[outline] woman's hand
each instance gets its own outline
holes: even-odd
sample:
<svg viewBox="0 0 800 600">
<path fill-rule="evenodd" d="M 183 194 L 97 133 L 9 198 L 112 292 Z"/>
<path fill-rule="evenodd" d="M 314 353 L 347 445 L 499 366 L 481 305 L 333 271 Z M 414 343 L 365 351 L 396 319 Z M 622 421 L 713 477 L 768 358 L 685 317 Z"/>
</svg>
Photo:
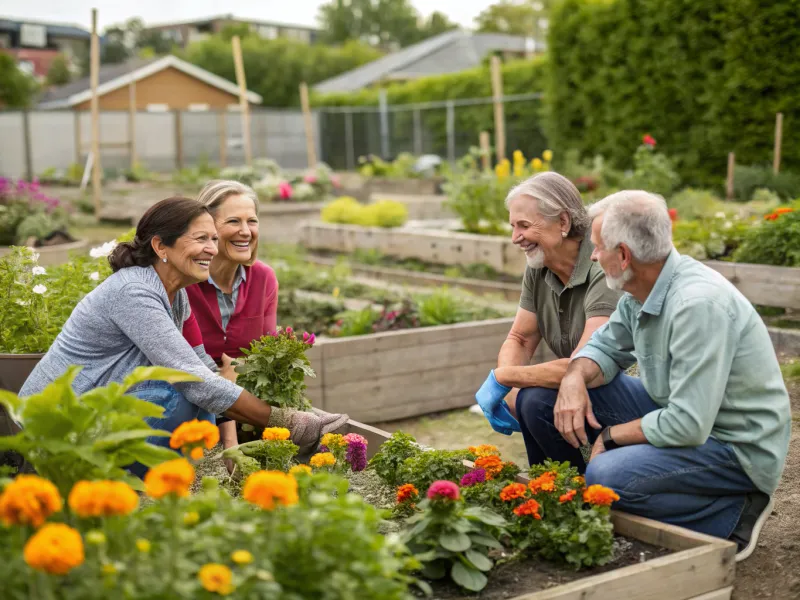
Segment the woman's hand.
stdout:
<svg viewBox="0 0 800 600">
<path fill-rule="evenodd" d="M 220 376 L 236 384 L 237 375 L 232 364 L 233 359 L 227 355 L 223 353 L 221 357 L 222 365 L 219 370 L 218 373 Z"/>
</svg>

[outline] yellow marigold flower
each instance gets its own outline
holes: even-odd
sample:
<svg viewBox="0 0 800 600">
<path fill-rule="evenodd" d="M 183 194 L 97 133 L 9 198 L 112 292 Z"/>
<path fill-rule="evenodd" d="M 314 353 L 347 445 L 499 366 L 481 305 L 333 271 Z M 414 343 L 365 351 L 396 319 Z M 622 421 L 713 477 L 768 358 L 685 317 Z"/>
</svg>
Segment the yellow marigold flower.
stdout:
<svg viewBox="0 0 800 600">
<path fill-rule="evenodd" d="M 254 558 L 250 552 L 246 550 L 236 550 L 231 554 L 231 558 L 234 563 L 241 565 L 249 564 L 253 562 Z"/>
<path fill-rule="evenodd" d="M 329 433 L 324 435 L 321 439 L 320 443 L 330 449 L 333 448 L 340 448 L 345 447 L 347 443 L 342 434 Z"/>
<path fill-rule="evenodd" d="M 468 449 L 472 454 L 479 458 L 487 456 L 495 455 L 499 456 L 499 452 L 497 447 L 493 445 L 487 444 L 482 444 L 478 446 L 469 446 Z"/>
<path fill-rule="evenodd" d="M 117 569 L 115 565 L 110 563 L 106 564 L 104 564 L 102 568 L 102 572 L 107 575 L 113 575 L 117 573 Z"/>
<path fill-rule="evenodd" d="M 185 446 L 201 443 L 208 449 L 213 448 L 219 441 L 219 430 L 217 426 L 208 421 L 202 420 L 194 419 L 191 421 L 185 422 L 178 426 L 173 432 L 170 439 L 170 447 L 174 449 L 179 449 Z"/>
<path fill-rule="evenodd" d="M 475 461 L 475 467 L 484 469 L 486 471 L 487 479 L 491 479 L 502 471 L 503 467 L 503 463 L 499 457 L 495 455 L 482 456 Z"/>
<path fill-rule="evenodd" d="M 286 428 L 280 427 L 268 427 L 270 428 L 265 428 L 262 434 L 262 440 L 273 441 L 281 441 L 289 439 L 290 435 L 290 431 Z"/>
<path fill-rule="evenodd" d="M 227 566 L 216 563 L 209 563 L 202 566 L 198 574 L 198 577 L 204 589 L 210 592 L 222 595 L 229 595 L 233 592 L 234 588 L 232 584 L 232 572 Z"/>
<path fill-rule="evenodd" d="M 41 527 L 26 543 L 23 552 L 24 560 L 31 568 L 51 574 L 63 575 L 84 562 L 84 548 L 82 539 L 78 531 L 66 525 L 58 523 L 48 523 Z"/>
<path fill-rule="evenodd" d="M 525 485 L 521 483 L 512 483 L 503 488 L 503 489 L 500 493 L 500 499 L 505 502 L 509 502 L 516 499 L 523 498 L 526 494 L 527 489 Z"/>
<path fill-rule="evenodd" d="M 169 494 L 173 494 L 179 497 L 185 497 L 189 495 L 189 489 L 195 478 L 195 468 L 186 460 L 181 458 L 165 462 L 150 469 L 146 474 L 144 480 L 146 492 L 151 498 L 158 499 Z"/>
<path fill-rule="evenodd" d="M 333 454 L 329 452 L 323 453 L 318 453 L 312 456 L 309 462 L 312 467 L 316 468 L 320 468 L 335 465 L 336 460 Z"/>
<path fill-rule="evenodd" d="M 0 497 L 0 519 L 6 526 L 27 524 L 37 528 L 41 526 L 50 515 L 61 510 L 63 505 L 62 499 L 55 485 L 47 480 L 35 475 L 18 475 L 5 489 Z"/>
<path fill-rule="evenodd" d="M 311 467 L 305 464 L 299 464 L 291 467 L 289 471 L 289 475 L 295 476 L 302 473 L 310 474 L 312 471 Z"/>
<path fill-rule="evenodd" d="M 534 171 L 539 171 L 543 168 L 543 164 L 542 160 L 538 158 L 534 158 L 531 162 L 531 166 Z"/>
<path fill-rule="evenodd" d="M 136 540 L 136 546 L 138 551 L 142 553 L 149 553 L 151 549 L 151 542 L 146 539 L 140 538 Z"/>
<path fill-rule="evenodd" d="M 139 503 L 139 498 L 135 491 L 126 483 L 117 481 L 104 480 L 102 481 L 79 481 L 71 490 L 68 499 L 68 504 L 72 512 L 83 518 L 112 516 L 129 514 L 137 508 Z"/>
<path fill-rule="evenodd" d="M 190 511 L 185 513 L 183 517 L 183 521 L 184 525 L 191 526 L 196 524 L 199 522 L 200 518 L 199 514 L 195 511 Z"/>
<path fill-rule="evenodd" d="M 242 494 L 245 500 L 266 510 L 273 510 L 276 504 L 287 505 L 293 505 L 299 501 L 297 481 L 291 475 L 278 471 L 259 471 L 249 476 L 245 483 Z"/>
<path fill-rule="evenodd" d="M 553 157 L 553 153 L 551 150 L 547 149 L 542 153 L 542 158 L 547 162 L 551 162 Z"/>
<path fill-rule="evenodd" d="M 609 506 L 614 502 L 620 499 L 618 495 L 611 489 L 598 484 L 587 487 L 583 494 L 584 502 L 597 506 Z"/>
<path fill-rule="evenodd" d="M 584 476 L 577 476 L 572 479 L 572 482 L 581 487 L 585 487 L 585 480 Z"/>
</svg>

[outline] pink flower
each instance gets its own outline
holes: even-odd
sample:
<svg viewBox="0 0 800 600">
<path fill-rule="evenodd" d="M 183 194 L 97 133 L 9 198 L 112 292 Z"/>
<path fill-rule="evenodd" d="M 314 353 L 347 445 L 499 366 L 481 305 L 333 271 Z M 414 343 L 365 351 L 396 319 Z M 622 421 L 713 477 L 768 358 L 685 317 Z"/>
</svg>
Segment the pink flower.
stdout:
<svg viewBox="0 0 800 600">
<path fill-rule="evenodd" d="M 656 140 L 650 135 L 649 134 L 645 134 L 642 139 L 642 143 L 652 148 L 656 146 Z"/>
<path fill-rule="evenodd" d="M 473 470 L 469 472 L 463 476 L 460 483 L 462 487 L 469 487 L 486 481 L 486 473 L 485 469 L 479 468 Z"/>
<path fill-rule="evenodd" d="M 287 337 L 292 337 L 293 333 L 293 328 L 289 326 L 289 327 L 286 328 L 285 332 Z"/>
<path fill-rule="evenodd" d="M 308 332 L 304 332 L 303 335 L 303 342 L 311 346 L 315 343 L 315 334 L 313 333 L 309 334 Z"/>
<path fill-rule="evenodd" d="M 330 177 L 330 181 L 333 187 L 335 188 L 339 188 L 340 186 L 340 181 L 338 177 L 339 176 L 334 175 Z"/>
<path fill-rule="evenodd" d="M 442 499 L 457 500 L 459 497 L 459 489 L 457 485 L 451 481 L 439 480 L 432 483 L 427 492 L 427 497 L 430 499 Z"/>
<path fill-rule="evenodd" d="M 291 186 L 287 181 L 282 181 L 278 187 L 279 194 L 281 199 L 288 200 L 286 199 L 291 199 L 293 191 Z"/>
<path fill-rule="evenodd" d="M 359 434 L 355 433 L 349 433 L 344 435 L 344 439 L 348 444 L 355 441 L 360 442 L 366 445 L 368 444 L 367 439 L 363 436 Z"/>
<path fill-rule="evenodd" d="M 304 182 L 310 184 L 314 184 L 317 182 L 317 178 L 315 174 L 311 173 L 309 173 L 304 176 Z"/>
</svg>

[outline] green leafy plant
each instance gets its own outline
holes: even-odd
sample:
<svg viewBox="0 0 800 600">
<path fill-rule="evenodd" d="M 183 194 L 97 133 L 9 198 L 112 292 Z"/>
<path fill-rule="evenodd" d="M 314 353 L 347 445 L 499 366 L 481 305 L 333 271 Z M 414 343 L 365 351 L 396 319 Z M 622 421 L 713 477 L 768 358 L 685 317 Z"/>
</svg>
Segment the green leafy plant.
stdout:
<svg viewBox="0 0 800 600">
<path fill-rule="evenodd" d="M 383 160 L 375 155 L 371 155 L 359 157 L 359 173 L 363 176 L 369 178 L 374 177 L 397 178 L 417 178 L 421 176 L 414 168 L 417 160 L 412 153 L 402 152 L 392 161 L 388 162 Z"/>
<path fill-rule="evenodd" d="M 414 437 L 400 431 L 392 433 L 390 438 L 383 443 L 378 451 L 369 461 L 369 467 L 375 470 L 376 474 L 390 486 L 395 487 L 404 482 L 399 479 L 399 470 L 404 461 L 421 453 L 422 449 L 416 441 Z"/>
<path fill-rule="evenodd" d="M 69 222 L 69 214 L 59 200 L 43 194 L 38 181 L 27 182 L 23 180 L 14 181 L 0 176 L 0 245 L 25 244 L 31 238 L 38 242 L 57 230 L 64 230 Z"/>
<path fill-rule="evenodd" d="M 781 200 L 790 200 L 800 196 L 800 173 L 784 170 L 776 174 L 771 165 L 755 166 L 737 165 L 734 171 L 734 195 L 737 200 L 744 202 L 751 200 L 760 189 L 771 192 Z M 764 198 L 763 190 L 760 195 Z"/>
<path fill-rule="evenodd" d="M 491 570 L 494 563 L 488 555 L 490 550 L 503 548 L 497 538 L 507 523 L 502 517 L 488 509 L 480 507 L 467 507 L 459 495 L 458 486 L 448 481 L 432 482 L 426 498 L 418 505 L 420 512 L 410 517 L 406 522 L 411 528 L 405 532 L 403 538 L 409 548 L 424 565 L 422 575 L 430 579 L 440 579 L 448 575 L 460 587 L 473 592 L 481 591 L 489 581 L 484 573 Z"/>
<path fill-rule="evenodd" d="M 741 244 L 733 255 L 735 261 L 740 262 L 792 267 L 800 266 L 800 202 L 797 202 L 797 208 L 785 207 L 765 216 L 762 222 L 748 230 Z"/>
<path fill-rule="evenodd" d="M 699 260 L 730 258 L 745 238 L 752 226 L 750 222 L 735 218 L 728 218 L 723 216 L 684 221 L 680 219 L 673 224 L 673 242 L 678 251 Z"/>
<path fill-rule="evenodd" d="M 632 175 L 622 180 L 627 189 L 642 189 L 668 197 L 676 190 L 680 183 L 680 178 L 673 165 L 671 160 L 664 154 L 655 150 L 655 140 L 646 136 L 653 143 L 643 143 L 637 149 L 633 158 L 634 169 Z"/>
<path fill-rule="evenodd" d="M 279 291 L 278 314 L 278 322 L 286 326 L 290 326 L 297 330 L 304 330 L 318 335 L 327 331 L 331 323 L 336 322 L 336 316 L 342 312 L 343 306 L 339 301 L 327 301 L 308 298 L 298 296 L 295 290 L 285 288 L 284 280 L 279 276 L 281 287 Z"/>
<path fill-rule="evenodd" d="M 237 383 L 270 405 L 282 408 L 310 409 L 311 405 L 304 393 L 306 388 L 305 376 L 316 377 L 305 352 L 314 344 L 314 334 L 304 333 L 302 339 L 298 338 L 290 326 L 253 341 L 249 349 L 243 349 L 244 356 L 236 361 Z"/>
<path fill-rule="evenodd" d="M 444 480 L 458 483 L 462 477 L 470 469 L 463 463 L 472 456 L 465 450 L 424 450 L 405 459 L 400 466 L 396 474 L 397 483 L 403 484 L 410 483 L 420 490 L 427 489 L 435 480 Z"/>
<path fill-rule="evenodd" d="M 80 367 L 70 367 L 67 372 L 48 386 L 39 394 L 23 399 L 10 392 L 0 390 L 0 400 L 11 416 L 23 428 L 15 436 L 0 437 L 0 449 L 19 452 L 35 469 L 37 473 L 53 482 L 64 496 L 79 480 L 108 479 L 124 480 L 137 489 L 141 489 L 141 482 L 122 468 L 136 462 L 151 466 L 176 457 L 169 449 L 147 444 L 146 438 L 152 436 L 169 436 L 168 432 L 154 430 L 145 423 L 144 418 L 161 416 L 164 408 L 127 394 L 138 383 L 148 380 L 159 380 L 174 383 L 200 380 L 183 372 L 161 367 L 139 367 L 119 383 L 112 383 L 77 396 L 72 389 L 72 383 L 79 371 Z"/>
<path fill-rule="evenodd" d="M 418 306 L 420 321 L 423 326 L 432 326 L 456 323 L 463 319 L 464 312 L 461 301 L 445 287 L 434 292 L 419 299 Z"/>
<path fill-rule="evenodd" d="M 352 197 L 340 197 L 322 208 L 321 217 L 324 222 L 388 228 L 403 226 L 408 218 L 408 209 L 403 203 L 389 200 L 383 200 L 364 206 Z"/>
<path fill-rule="evenodd" d="M 348 311 L 341 313 L 340 318 L 336 323 L 329 331 L 330 335 L 337 337 L 345 337 L 363 335 L 373 332 L 373 325 L 379 317 L 379 313 L 370 307 L 361 310 L 353 311 Z"/>
<path fill-rule="evenodd" d="M 256 469 L 273 470 L 288 472 L 292 465 L 293 460 L 299 450 L 298 446 L 289 440 L 262 440 L 248 442 L 226 449 L 223 453 L 223 458 L 233 459 L 241 469 L 247 465 L 251 465 Z M 251 461 L 245 460 L 245 458 L 255 459 L 258 463 L 257 468 Z"/>
</svg>

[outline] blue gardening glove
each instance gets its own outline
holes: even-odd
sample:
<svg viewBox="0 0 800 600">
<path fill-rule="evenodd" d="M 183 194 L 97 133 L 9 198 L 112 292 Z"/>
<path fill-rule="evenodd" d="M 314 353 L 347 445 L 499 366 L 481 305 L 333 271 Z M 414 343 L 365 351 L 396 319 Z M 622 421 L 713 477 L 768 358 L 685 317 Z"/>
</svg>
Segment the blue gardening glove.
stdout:
<svg viewBox="0 0 800 600">
<path fill-rule="evenodd" d="M 499 433 L 510 436 L 514 431 L 521 431 L 518 421 L 512 416 L 504 400 L 505 396 L 510 392 L 511 388 L 498 383 L 493 369 L 486 380 L 476 394 L 476 400 L 493 429 Z"/>
</svg>

